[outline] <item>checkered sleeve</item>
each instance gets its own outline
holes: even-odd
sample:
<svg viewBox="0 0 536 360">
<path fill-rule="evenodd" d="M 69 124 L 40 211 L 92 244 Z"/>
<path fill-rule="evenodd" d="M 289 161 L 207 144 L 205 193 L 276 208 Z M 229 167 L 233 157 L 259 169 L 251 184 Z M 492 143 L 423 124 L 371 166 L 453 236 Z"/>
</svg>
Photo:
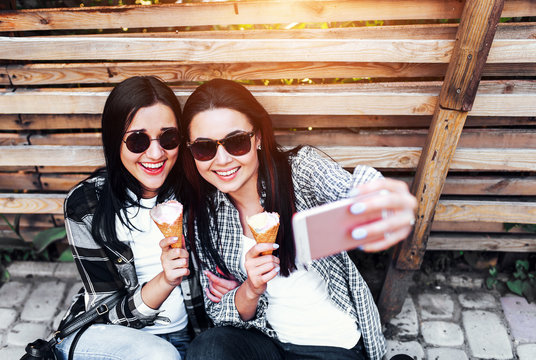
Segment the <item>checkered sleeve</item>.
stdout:
<svg viewBox="0 0 536 360">
<path fill-rule="evenodd" d="M 380 172 L 371 167 L 363 165 L 359 165 L 354 168 L 353 174 L 351 174 L 337 163 L 326 156 L 328 155 L 321 155 L 319 151 L 311 147 L 303 147 L 293 159 L 292 166 L 292 175 L 295 187 L 296 196 L 305 199 L 311 199 L 310 207 L 338 200 L 347 197 L 350 190 L 357 185 L 377 179 L 382 176 Z"/>
<path fill-rule="evenodd" d="M 211 224 L 212 240 L 216 248 L 220 249 L 220 254 L 231 272 L 239 282 L 245 281 L 246 275 L 241 272 L 239 263 L 241 252 L 240 240 L 242 231 L 236 210 L 231 204 L 222 204 L 219 208 L 217 218 L 218 233 L 215 229 L 216 223 Z M 265 312 L 267 307 L 267 301 L 265 295 L 261 296 L 258 304 L 256 316 L 252 319 L 248 321 L 243 321 L 236 307 L 235 298 L 237 287 L 224 295 L 219 303 L 212 302 L 205 294 L 205 306 L 207 313 L 216 326 L 221 326 L 230 325 L 242 328 L 256 328 L 262 330 L 267 328 Z M 202 252 L 200 255 L 204 268 L 201 270 L 208 270 L 216 274 L 215 264 L 209 262 Z M 200 279 L 202 288 L 208 288 L 209 284 L 208 279 L 200 270 Z M 199 240 L 198 235 L 195 240 Z"/>
<path fill-rule="evenodd" d="M 64 204 L 65 224 L 67 236 L 73 255 L 74 260 L 81 278 L 85 291 L 84 297 L 86 309 L 108 296 L 119 291 L 124 291 L 125 295 L 123 299 L 109 311 L 107 322 L 137 328 L 153 324 L 155 319 L 160 311 L 149 308 L 141 299 L 141 287 L 138 283 L 133 263 L 119 254 L 112 251 L 105 251 L 94 239 L 91 233 L 91 227 L 96 197 L 96 180 L 88 180 L 72 190 L 68 195 Z M 124 279 L 128 279 L 129 284 L 125 285 Z M 113 254 L 117 259 L 110 258 Z"/>
</svg>

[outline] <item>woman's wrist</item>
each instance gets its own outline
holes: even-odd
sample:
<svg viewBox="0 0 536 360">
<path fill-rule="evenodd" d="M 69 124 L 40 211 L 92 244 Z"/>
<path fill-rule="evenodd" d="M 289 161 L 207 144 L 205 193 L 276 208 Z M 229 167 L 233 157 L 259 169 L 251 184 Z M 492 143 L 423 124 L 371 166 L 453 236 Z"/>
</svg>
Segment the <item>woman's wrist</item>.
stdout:
<svg viewBox="0 0 536 360">
<path fill-rule="evenodd" d="M 260 295 L 253 291 L 247 283 L 248 283 L 247 279 L 237 290 L 235 294 L 235 305 L 242 320 L 247 321 L 251 320 L 255 315 Z"/>
<path fill-rule="evenodd" d="M 162 303 L 166 300 L 175 287 L 174 285 L 169 284 L 165 278 L 164 273 L 160 272 L 155 278 L 144 284 L 141 290 L 141 297 L 143 302 L 148 306 L 153 309 L 158 309 Z"/>
</svg>

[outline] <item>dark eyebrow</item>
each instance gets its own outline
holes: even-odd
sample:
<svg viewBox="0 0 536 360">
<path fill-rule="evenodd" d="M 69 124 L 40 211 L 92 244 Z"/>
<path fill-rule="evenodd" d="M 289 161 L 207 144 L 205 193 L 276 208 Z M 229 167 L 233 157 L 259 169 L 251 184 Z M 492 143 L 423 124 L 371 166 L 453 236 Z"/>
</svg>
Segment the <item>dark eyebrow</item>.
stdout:
<svg viewBox="0 0 536 360">
<path fill-rule="evenodd" d="M 195 141 L 215 141 L 222 140 L 234 135 L 242 133 L 246 133 L 249 131 L 241 130 L 236 130 L 227 134 L 224 138 L 220 139 L 215 139 L 199 137 L 194 140 Z"/>
<path fill-rule="evenodd" d="M 125 134 L 136 132 L 147 132 L 147 130 L 143 128 L 141 129 L 136 129 L 128 131 L 125 132 Z M 170 129 L 178 129 L 178 128 L 173 126 L 171 127 L 164 127 L 160 129 L 162 132 Z"/>
<path fill-rule="evenodd" d="M 125 134 L 136 132 L 145 132 L 148 130 L 144 129 L 133 129 L 135 130 L 126 131 Z"/>
</svg>

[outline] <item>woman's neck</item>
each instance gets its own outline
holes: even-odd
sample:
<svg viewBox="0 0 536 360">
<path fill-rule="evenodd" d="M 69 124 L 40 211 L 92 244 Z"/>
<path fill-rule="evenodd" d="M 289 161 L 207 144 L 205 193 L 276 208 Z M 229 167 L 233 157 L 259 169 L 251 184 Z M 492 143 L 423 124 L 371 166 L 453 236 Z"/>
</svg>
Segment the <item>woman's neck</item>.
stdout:
<svg viewBox="0 0 536 360">
<path fill-rule="evenodd" d="M 233 203 L 238 211 L 240 216 L 240 220 L 243 230 L 243 234 L 249 237 L 253 237 L 253 235 L 247 224 L 247 217 L 257 214 L 264 211 L 261 205 L 260 201 L 260 197 L 256 189 L 254 192 L 250 190 L 248 193 L 241 192 L 240 194 L 234 193 L 231 197 Z"/>
</svg>

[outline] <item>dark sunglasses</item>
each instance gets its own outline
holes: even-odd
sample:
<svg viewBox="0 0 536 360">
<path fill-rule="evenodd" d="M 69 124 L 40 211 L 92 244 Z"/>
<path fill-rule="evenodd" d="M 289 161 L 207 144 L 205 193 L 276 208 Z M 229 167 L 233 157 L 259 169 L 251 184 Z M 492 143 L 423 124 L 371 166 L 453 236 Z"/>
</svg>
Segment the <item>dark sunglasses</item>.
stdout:
<svg viewBox="0 0 536 360">
<path fill-rule="evenodd" d="M 179 134 L 178 129 L 174 128 L 170 128 L 165 130 L 160 134 L 158 138 L 152 139 L 150 137 L 146 132 L 140 131 L 133 132 L 128 135 L 124 141 L 128 150 L 134 153 L 142 153 L 150 147 L 151 141 L 155 140 L 159 141 L 160 145 L 163 149 L 170 150 L 177 148 L 180 142 Z"/>
<path fill-rule="evenodd" d="M 242 132 L 231 135 L 219 140 L 196 140 L 187 144 L 194 158 L 200 161 L 207 161 L 213 159 L 216 155 L 218 146 L 222 145 L 229 154 L 235 156 L 239 156 L 247 154 L 251 149 L 251 143 L 250 138 L 254 136 L 255 132 L 251 131 L 252 132 Z"/>
</svg>

